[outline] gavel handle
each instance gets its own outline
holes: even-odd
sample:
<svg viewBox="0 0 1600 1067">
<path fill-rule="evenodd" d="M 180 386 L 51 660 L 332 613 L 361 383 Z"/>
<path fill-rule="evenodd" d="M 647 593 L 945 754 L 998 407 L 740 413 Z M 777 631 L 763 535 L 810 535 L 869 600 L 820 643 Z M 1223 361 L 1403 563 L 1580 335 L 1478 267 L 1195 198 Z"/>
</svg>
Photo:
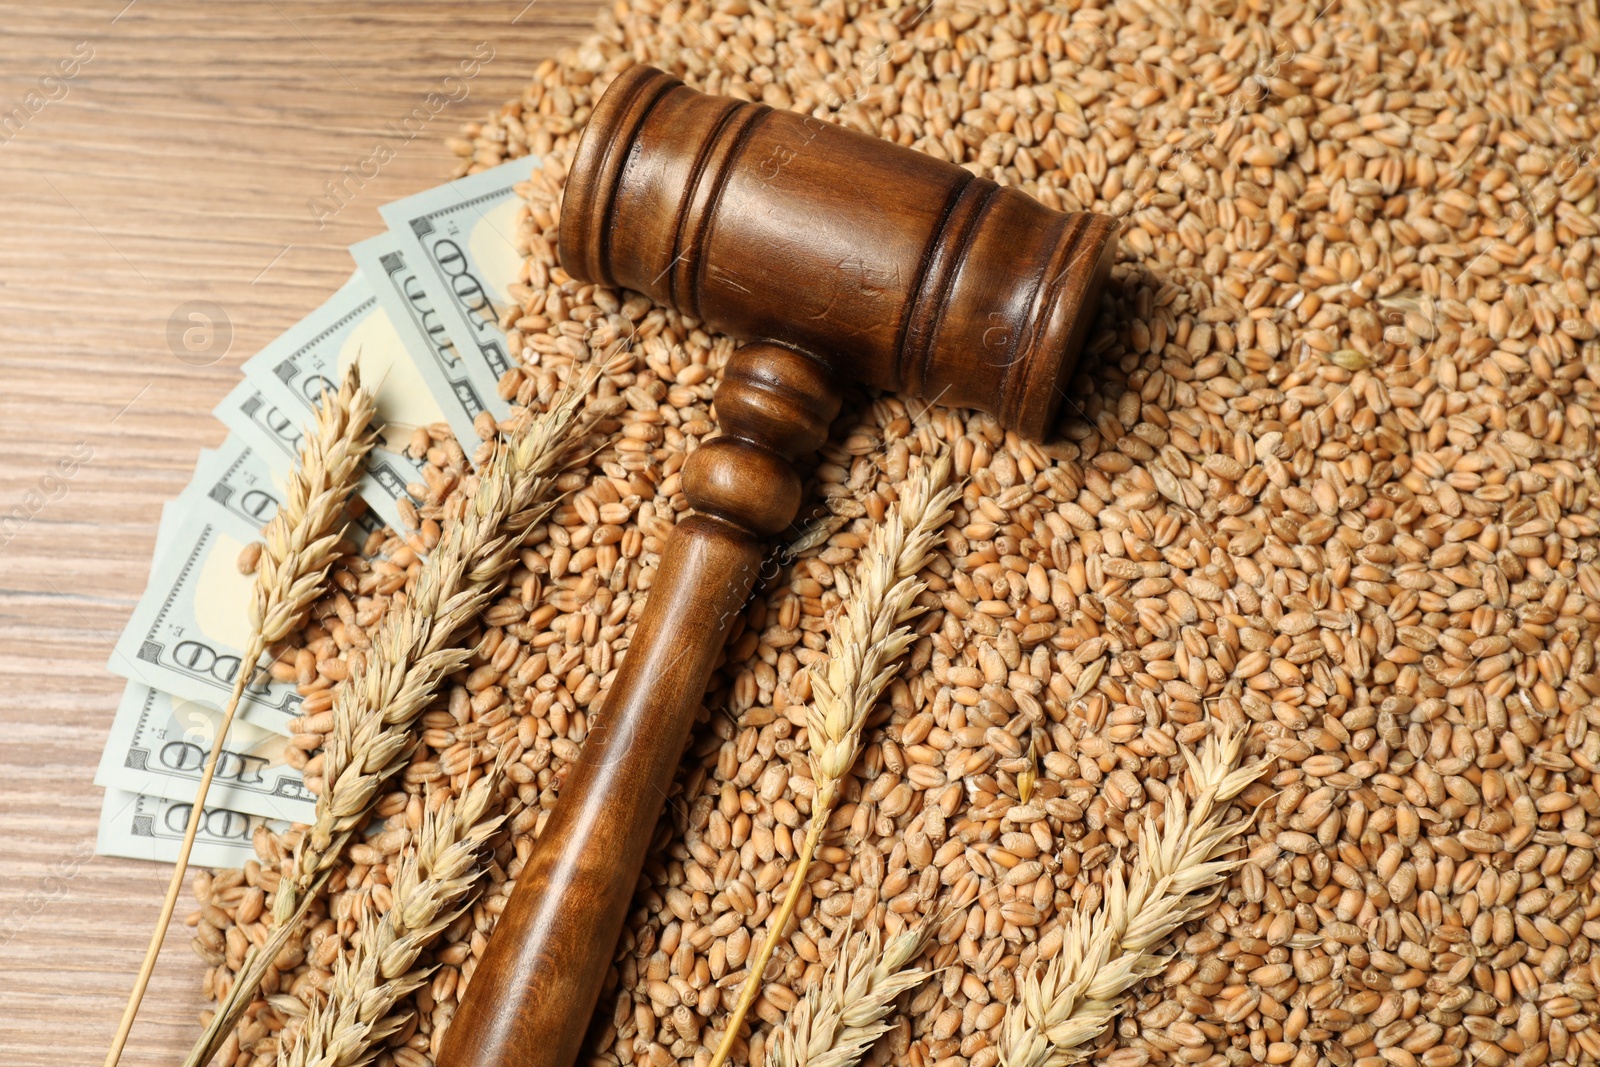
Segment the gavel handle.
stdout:
<svg viewBox="0 0 1600 1067">
<path fill-rule="evenodd" d="M 603 709 L 524 868 L 446 1036 L 439 1061 L 442 1067 L 565 1067 L 574 1062 L 608 968 L 651 839 L 712 668 L 732 622 L 751 591 L 762 554 L 755 537 L 717 518 L 694 516 L 682 523 L 669 537 L 648 601 Z"/>
<path fill-rule="evenodd" d="M 684 466 L 684 491 L 699 513 L 679 523 L 669 537 L 644 610 L 602 709 L 523 870 L 442 1042 L 438 1067 L 569 1067 L 575 1060 L 609 966 L 644 860 L 714 662 L 758 575 L 762 539 L 788 526 L 799 504 L 800 483 L 788 460 L 819 446 L 840 403 L 830 375 L 816 360 L 781 346 L 758 343 L 739 349 L 730 360 L 715 400 L 724 434 L 695 450 Z"/>
</svg>

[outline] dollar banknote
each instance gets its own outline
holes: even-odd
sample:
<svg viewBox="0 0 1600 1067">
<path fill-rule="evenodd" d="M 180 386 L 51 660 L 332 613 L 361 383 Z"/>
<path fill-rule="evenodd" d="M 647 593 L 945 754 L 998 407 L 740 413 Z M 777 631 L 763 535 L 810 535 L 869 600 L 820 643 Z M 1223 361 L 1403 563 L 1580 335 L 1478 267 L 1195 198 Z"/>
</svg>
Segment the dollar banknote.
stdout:
<svg viewBox="0 0 1600 1067">
<path fill-rule="evenodd" d="M 193 800 L 223 717 L 218 709 L 206 703 L 184 700 L 130 681 L 119 704 L 95 778 L 96 785 L 177 800 Z M 315 798 L 304 786 L 301 773 L 287 763 L 288 741 L 282 736 L 237 720 L 230 727 L 208 793 L 207 804 L 255 815 L 306 823 L 313 815 Z"/>
<path fill-rule="evenodd" d="M 177 529 L 153 565 L 149 584 L 115 645 L 107 667 L 118 675 L 185 700 L 223 706 L 229 697 L 250 632 L 246 609 L 252 595 L 253 577 L 239 572 L 237 560 L 244 547 L 258 538 L 260 527 L 274 515 L 281 497 L 281 476 L 238 439 L 231 436 L 215 454 L 204 458 L 195 480 L 174 503 L 181 514 Z M 270 681 L 263 670 L 246 688 L 237 714 L 245 721 L 283 735 L 301 700 L 292 684 Z"/>
<path fill-rule="evenodd" d="M 414 359 L 400 331 L 411 331 L 410 322 L 393 320 L 377 299 L 371 283 L 359 272 L 330 299 L 244 364 L 244 375 L 261 397 L 252 407 L 240 407 L 232 393 L 218 413 L 231 426 L 230 412 L 277 440 L 287 442 L 291 458 L 299 451 L 299 429 L 312 423 L 315 405 L 325 390 L 336 389 L 344 370 L 352 363 L 360 364 L 363 384 L 373 393 L 377 404 L 378 444 L 368 458 L 360 494 L 395 529 L 405 529 L 397 503 L 410 485 L 423 482 L 423 460 L 406 454 L 415 429 L 441 422 L 470 431 L 470 417 L 447 418 L 447 410 Z M 447 392 L 442 398 L 448 407 L 457 407 L 454 395 Z M 465 448 L 475 447 L 476 435 L 466 438 Z"/>
<path fill-rule="evenodd" d="M 194 500 L 203 498 L 219 506 L 236 521 L 238 534 L 254 540 L 274 515 L 284 494 L 288 467 L 271 462 L 269 456 L 254 448 L 241 436 L 230 434 L 216 450 L 203 450 L 190 484 L 173 502 L 179 524 Z M 371 511 L 356 511 L 352 518 L 352 539 L 358 542 L 383 524 Z"/>
<path fill-rule="evenodd" d="M 231 390 L 213 412 L 228 429 L 231 435 L 240 439 L 275 469 L 288 471 L 296 460 L 302 436 L 300 424 L 289 414 L 279 411 L 263 394 L 254 382 L 244 378 Z"/>
<path fill-rule="evenodd" d="M 96 785 L 179 800 L 192 800 L 222 719 L 220 710 L 208 704 L 184 700 L 130 681 L 116 712 L 95 779 Z M 301 773 L 287 765 L 287 739 L 236 719 L 231 725 L 207 799 L 218 806 L 269 817 L 305 821 L 314 809 L 314 798 L 304 787 Z M 182 497 L 163 505 L 152 565 L 176 538 L 188 511 Z M 204 484 L 207 475 L 226 470 L 236 459 L 239 443 L 231 437 L 223 450 L 202 450 L 196 469 L 196 484 Z"/>
<path fill-rule="evenodd" d="M 302 440 L 302 425 L 311 423 L 310 415 L 298 419 L 292 405 L 286 404 L 281 408 L 266 397 L 256 382 L 246 378 L 233 388 L 212 412 L 231 433 L 268 462 L 275 471 L 288 472 L 297 461 Z M 402 483 L 413 465 L 408 459 L 404 466 L 388 461 L 386 451 L 374 449 L 368 464 L 379 464 L 365 472 L 357 488 L 357 496 L 367 504 L 376 520 L 372 525 L 404 529 L 398 498 L 406 492 Z"/>
<path fill-rule="evenodd" d="M 103 801 L 96 843 L 96 854 L 168 862 L 176 862 L 192 807 L 192 802 L 134 793 L 108 788 Z M 202 813 L 190 859 L 191 864 L 207 867 L 238 867 L 256 856 L 253 846 L 254 831 L 263 824 L 274 831 L 287 829 L 289 823 L 207 804 Z"/>
<path fill-rule="evenodd" d="M 297 461 L 302 440 L 301 426 L 292 415 L 281 410 L 265 397 L 255 382 L 245 378 L 233 388 L 213 412 L 230 432 L 230 437 L 255 454 L 274 472 L 277 483 L 281 485 Z M 387 523 L 394 524 L 388 513 L 393 512 L 398 516 L 393 497 L 388 494 L 375 495 L 371 491 L 377 483 L 368 479 L 358 487 L 358 493 L 369 506 L 371 516 L 358 520 L 364 530 L 376 529 Z M 383 507 L 373 506 L 373 498 Z"/>
<path fill-rule="evenodd" d="M 514 187 L 529 178 L 538 161 L 530 155 L 382 207 L 380 212 L 456 349 L 467 365 L 468 373 L 499 418 L 507 408 L 496 392 L 501 377 L 516 364 L 498 322 L 511 303 L 510 286 L 520 281 L 525 252 L 516 244 L 517 221 L 525 203 Z"/>
<path fill-rule="evenodd" d="M 497 397 L 482 394 L 452 342 L 406 251 L 401 248 L 397 235 L 386 233 L 351 246 L 350 252 L 375 295 L 380 308 L 386 313 L 424 384 L 443 409 L 443 415 L 464 450 L 471 455 L 479 439 L 475 425 L 476 417 L 487 410 L 498 417 L 503 411 Z"/>
</svg>

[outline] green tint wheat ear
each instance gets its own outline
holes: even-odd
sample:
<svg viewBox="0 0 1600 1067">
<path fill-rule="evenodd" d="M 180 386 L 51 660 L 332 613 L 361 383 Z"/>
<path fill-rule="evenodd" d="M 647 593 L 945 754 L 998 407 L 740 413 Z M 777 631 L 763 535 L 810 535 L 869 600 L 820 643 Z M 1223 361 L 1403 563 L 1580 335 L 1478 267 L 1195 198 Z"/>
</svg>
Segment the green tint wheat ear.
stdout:
<svg viewBox="0 0 1600 1067">
<path fill-rule="evenodd" d="M 104 1065 L 116 1067 L 155 964 L 180 891 L 206 798 L 224 742 L 246 686 L 266 648 L 287 638 L 304 623 L 308 610 L 325 592 L 328 572 L 338 557 L 346 509 L 373 443 L 371 424 L 376 409 L 372 395 L 361 387 L 358 368 L 352 363 L 336 393 L 324 392 L 317 407 L 315 423 L 305 435 L 296 467 L 289 474 L 282 503 L 265 530 L 248 615 L 250 635 L 195 797 L 171 882 L 141 969 Z"/>
<path fill-rule="evenodd" d="M 572 462 L 579 435 L 603 412 L 603 402 L 584 406 L 598 372 L 583 365 L 542 414 L 524 413 L 508 437 L 497 445 L 462 513 L 425 561 L 411 595 L 382 619 L 365 662 L 336 692 L 332 709 L 334 726 L 324 748 L 324 788 L 317 798 L 314 820 L 294 854 L 292 872 L 281 880 L 274 901 L 274 927 L 265 944 L 253 950 L 185 1064 L 199 1067 L 210 1060 L 253 999 L 269 965 L 301 922 L 320 880 L 328 875 L 380 796 L 381 786 L 409 763 L 416 720 L 439 693 L 443 680 L 467 663 L 472 651 L 462 643 L 481 613 L 505 585 L 527 534 L 554 509 L 556 477 Z"/>
</svg>

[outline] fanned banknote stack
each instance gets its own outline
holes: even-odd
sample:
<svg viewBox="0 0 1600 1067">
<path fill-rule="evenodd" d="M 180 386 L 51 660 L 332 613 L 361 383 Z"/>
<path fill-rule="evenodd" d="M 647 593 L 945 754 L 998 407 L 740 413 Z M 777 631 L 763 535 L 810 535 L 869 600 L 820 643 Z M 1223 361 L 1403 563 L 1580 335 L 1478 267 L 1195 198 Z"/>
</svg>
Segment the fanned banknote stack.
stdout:
<svg viewBox="0 0 1600 1067">
<path fill-rule="evenodd" d="M 329 300 L 243 365 L 244 378 L 214 411 L 230 433 L 219 449 L 203 451 L 189 487 L 163 509 L 149 584 L 113 651 L 108 669 L 128 679 L 95 780 L 106 789 L 96 846 L 99 854 L 175 861 L 197 788 L 248 638 L 246 611 L 253 579 L 238 569 L 239 556 L 272 517 L 317 399 L 351 362 L 359 362 L 364 384 L 375 390 L 382 429 L 360 489 L 368 528 L 410 529 L 407 487 L 423 481 L 419 463 L 406 453 L 417 427 L 446 424 L 470 456 L 480 438 L 477 419 L 509 414 L 496 386 L 514 361 L 499 323 L 524 261 L 515 239 L 521 202 L 515 187 L 528 179 L 538 160 L 525 157 L 381 208 L 388 232 L 351 247 L 356 273 Z M 310 822 L 315 800 L 285 754 L 300 700 L 293 683 L 262 680 L 247 687 L 208 794 L 191 861 L 205 866 L 237 866 L 253 856 L 252 836 L 261 823 Z"/>
</svg>

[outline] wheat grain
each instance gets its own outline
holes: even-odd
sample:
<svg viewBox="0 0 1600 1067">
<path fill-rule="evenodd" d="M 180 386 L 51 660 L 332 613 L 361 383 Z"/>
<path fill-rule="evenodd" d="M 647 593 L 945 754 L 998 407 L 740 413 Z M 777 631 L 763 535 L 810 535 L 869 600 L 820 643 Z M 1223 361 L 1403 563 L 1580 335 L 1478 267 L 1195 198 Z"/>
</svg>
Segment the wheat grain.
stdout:
<svg viewBox="0 0 1600 1067">
<path fill-rule="evenodd" d="M 769 1067 L 853 1067 L 890 1026 L 885 1020 L 899 995 L 921 984 L 931 973 L 926 969 L 909 965 L 920 955 L 933 925 L 925 923 L 892 937 L 885 946 L 877 928 L 868 928 L 852 946 L 844 944 L 820 983 L 811 989 L 767 1040 Z"/>
<path fill-rule="evenodd" d="M 504 584 L 527 532 L 551 513 L 555 479 L 571 460 L 577 435 L 602 408 L 583 406 L 597 374 L 584 366 L 542 414 L 523 413 L 507 438 L 494 450 L 460 516 L 428 558 L 410 598 L 381 622 L 364 665 L 334 696 L 333 728 L 324 752 L 324 787 L 317 799 L 315 821 L 301 839 L 293 859 L 293 875 L 280 880 L 274 902 L 274 931 L 264 945 L 255 948 L 186 1062 L 192 1067 L 208 1062 L 252 999 L 269 964 L 296 928 L 314 896 L 313 887 L 331 871 L 347 843 L 369 814 L 381 785 L 408 763 L 415 719 L 437 695 L 441 681 L 466 663 L 472 650 L 458 646 L 462 636 Z"/>
<path fill-rule="evenodd" d="M 934 537 L 948 519 L 957 490 L 949 485 L 951 466 L 949 454 L 943 452 L 912 475 L 883 523 L 874 530 L 852 585 L 854 594 L 830 635 L 825 669 L 813 671 L 813 702 L 806 719 L 814 793 L 809 827 L 792 875 L 790 888 L 749 968 L 749 973 L 710 1067 L 721 1067 L 731 1052 L 746 1013 L 760 990 L 764 969 L 794 909 L 810 863 L 837 800 L 840 783 L 856 761 L 867 717 L 898 668 L 898 660 L 914 636 L 908 623 L 924 610 L 914 602 L 926 586 L 916 576 L 930 557 Z"/>
<path fill-rule="evenodd" d="M 118 1061 L 153 970 L 183 882 L 204 804 L 225 740 L 245 689 L 267 647 L 286 639 L 303 624 L 311 605 L 322 595 L 329 570 L 339 555 L 346 508 L 373 443 L 371 424 L 376 404 L 371 394 L 361 387 L 358 366 L 350 365 L 336 394 L 325 390 L 317 406 L 314 425 L 307 434 L 285 488 L 284 498 L 266 528 L 248 611 L 250 635 L 240 658 L 234 683 L 197 788 L 172 878 L 143 963 L 104 1064 L 114 1067 Z"/>
<path fill-rule="evenodd" d="M 398 863 L 391 885 L 392 904 L 380 918 L 367 906 L 358 915 L 355 948 L 336 962 L 326 1001 L 313 1006 L 290 1047 L 279 1055 L 280 1067 L 362 1067 L 378 1054 L 376 1046 L 406 1022 L 404 1017 L 393 1013 L 397 1005 L 425 982 L 432 968 L 417 968 L 417 960 L 443 930 L 470 905 L 478 885 L 477 860 L 484 844 L 502 823 L 504 815 L 488 817 L 489 806 L 497 795 L 502 777 L 498 763 L 457 798 L 448 799 L 426 816 L 413 852 Z"/>
<path fill-rule="evenodd" d="M 1201 913 L 1215 896 L 1216 888 L 1241 861 L 1218 860 L 1251 823 L 1247 818 L 1224 824 L 1221 819 L 1227 804 L 1271 765 L 1266 759 L 1236 770 L 1244 735 L 1224 731 L 1209 738 L 1198 758 L 1184 748 L 1194 798 L 1187 804 L 1182 790 L 1173 790 L 1164 828 L 1158 832 L 1150 820 L 1142 824 L 1139 854 L 1126 880 L 1120 860 L 1108 872 L 1104 901 L 1093 914 L 1076 913 L 1067 922 L 1064 947 L 1042 975 L 1025 975 L 1018 998 L 1006 1012 L 999 1049 L 1003 1067 L 1060 1067 L 1083 1059 L 1120 1009 L 1123 994 L 1132 984 L 1161 970 L 1168 958 L 1156 950 L 1178 926 Z"/>
<path fill-rule="evenodd" d="M 897 1063 L 995 1065 L 994 1029 L 1020 975 L 1060 952 L 1066 917 L 1100 905 L 1107 865 L 1182 786 L 1178 745 L 1199 745 L 1214 719 L 1251 728 L 1276 770 L 1240 797 L 1262 807 L 1225 896 L 1116 1021 L 1117 1062 L 1355 1063 L 1413 1056 L 1431 1067 L 1600 1058 L 1592 955 L 1600 734 L 1592 720 L 1600 578 L 1592 352 L 1600 319 L 1595 157 L 1600 21 L 1593 4 L 1439 2 L 1423 20 L 1403 4 L 983 4 L 745 4 L 682 18 L 683 5 L 624 0 L 579 47 L 539 66 L 520 96 L 476 117 L 460 147 L 462 173 L 530 153 L 542 158 L 516 238 L 530 250 L 509 349 L 538 390 L 596 307 L 639 333 L 638 357 L 608 381 L 630 406 L 531 559 L 535 595 L 503 594 L 488 632 L 514 655 L 492 678 L 512 711 L 465 715 L 468 730 L 516 728 L 528 752 L 514 841 L 524 849 L 597 708 L 682 497 L 677 466 L 707 431 L 727 341 L 639 296 L 565 278 L 555 255 L 562 169 L 597 97 L 620 68 L 642 58 L 701 88 L 784 106 L 950 159 L 1053 205 L 1125 214 L 1131 223 L 1053 439 L 1022 442 L 984 416 L 890 396 L 845 411 L 815 468 L 815 495 L 846 520 L 761 591 L 705 702 L 732 710 L 699 730 L 680 779 L 687 819 L 664 824 L 589 1051 L 631 1064 L 703 1061 L 790 876 L 810 796 L 798 728 L 839 590 L 912 460 L 943 442 L 970 483 L 928 576 L 939 605 L 876 714 L 834 822 L 849 848 L 822 848 L 752 1014 L 771 1024 L 824 973 L 815 949 L 848 925 L 881 925 L 969 882 L 984 888 L 930 952 L 938 971 L 882 1043 Z M 275 839 L 194 917 L 230 949 L 205 980 L 214 991 L 265 926 L 227 922 L 244 886 L 271 888 L 281 856 Z M 437 1039 L 459 1001 L 417 993 L 418 1034 Z M 430 767 L 472 744 L 440 713 Z M 467 975 L 482 939 L 474 926 L 442 949 Z M 398 826 L 421 781 L 394 784 L 379 810 Z M 1020 805 L 1029 734 L 1038 742 L 1037 780 Z M 307 960 L 282 977 L 309 987 L 325 975 Z M 848 906 L 867 884 L 881 892 L 865 915 Z M 283 1025 L 263 1000 L 256 1039 Z M 443 492 L 419 505 L 437 523 Z"/>
</svg>

